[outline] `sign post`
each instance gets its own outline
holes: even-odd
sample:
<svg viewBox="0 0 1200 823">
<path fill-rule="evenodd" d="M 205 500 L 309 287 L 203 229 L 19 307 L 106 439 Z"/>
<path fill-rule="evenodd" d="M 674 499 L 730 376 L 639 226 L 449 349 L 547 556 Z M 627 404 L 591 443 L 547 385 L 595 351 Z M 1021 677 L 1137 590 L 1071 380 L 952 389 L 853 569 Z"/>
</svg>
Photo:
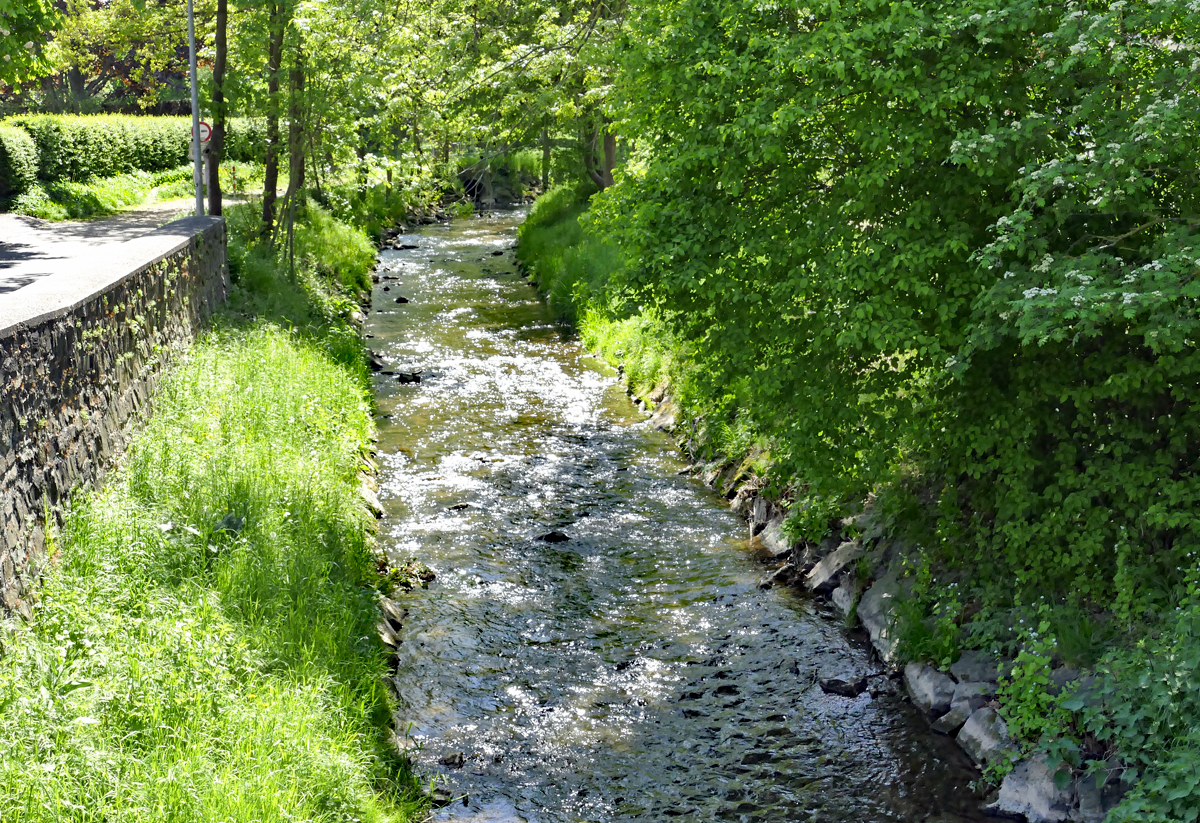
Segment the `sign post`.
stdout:
<svg viewBox="0 0 1200 823">
<path fill-rule="evenodd" d="M 201 133 L 199 113 L 199 102 L 197 72 L 197 62 L 193 0 L 188 0 L 187 8 L 190 84 L 192 112 L 192 140 L 193 170 L 196 204 L 196 216 L 204 216 L 203 188 L 201 164 Z"/>
</svg>

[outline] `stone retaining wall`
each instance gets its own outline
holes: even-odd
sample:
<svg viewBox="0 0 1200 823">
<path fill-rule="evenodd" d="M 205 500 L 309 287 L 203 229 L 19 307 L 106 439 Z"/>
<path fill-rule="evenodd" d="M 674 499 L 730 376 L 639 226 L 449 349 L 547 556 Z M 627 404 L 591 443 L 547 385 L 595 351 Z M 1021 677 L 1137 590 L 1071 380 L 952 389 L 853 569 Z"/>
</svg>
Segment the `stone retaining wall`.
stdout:
<svg viewBox="0 0 1200 823">
<path fill-rule="evenodd" d="M 143 415 L 171 356 L 186 347 L 228 292 L 225 224 L 221 218 L 201 217 L 179 220 L 141 238 L 100 248 L 93 259 L 73 263 L 80 271 L 61 271 L 0 298 L 0 615 L 16 613 L 29 617 L 31 593 L 46 561 L 44 523 L 76 488 L 93 485 L 124 447 L 131 429 Z"/>
</svg>

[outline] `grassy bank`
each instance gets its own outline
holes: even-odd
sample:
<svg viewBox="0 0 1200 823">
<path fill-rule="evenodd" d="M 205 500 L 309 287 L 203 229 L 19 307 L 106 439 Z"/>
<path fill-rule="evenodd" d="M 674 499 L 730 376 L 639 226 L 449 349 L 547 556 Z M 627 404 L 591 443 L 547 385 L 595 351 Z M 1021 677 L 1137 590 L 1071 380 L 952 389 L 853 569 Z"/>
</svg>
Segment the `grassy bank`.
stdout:
<svg viewBox="0 0 1200 823">
<path fill-rule="evenodd" d="M 955 564 L 922 548 L 955 539 L 939 527 L 940 514 L 920 476 L 907 475 L 891 486 L 877 487 L 873 516 L 893 554 L 892 566 L 912 582 L 894 625 L 903 657 L 947 667 L 966 649 L 983 649 L 1011 662 L 1000 689 L 999 710 L 1022 754 L 1044 751 L 1065 776 L 1123 776 L 1130 789 L 1108 821 L 1174 821 L 1200 819 L 1200 695 L 1192 685 L 1200 679 L 1200 575 L 1189 562 L 1156 588 L 1162 607 L 1132 611 L 1120 598 L 1106 609 L 1082 608 L 1049 587 L 1030 598 L 1016 578 L 992 574 L 988 565 Z M 789 512 L 784 529 L 794 537 L 815 543 L 830 535 L 852 540 L 858 533 L 840 519 L 862 503 L 810 495 L 803 478 L 794 476 L 772 459 L 773 442 L 757 420 L 743 383 L 756 377 L 747 374 L 714 388 L 674 324 L 639 302 L 626 282 L 620 251 L 589 226 L 587 190 L 559 188 L 538 201 L 520 232 L 519 258 L 562 319 L 575 323 L 587 345 L 624 370 L 634 394 L 654 402 L 666 387 L 681 407 L 682 436 L 693 455 L 719 474 L 730 495 L 744 481 L 764 490 Z M 869 557 L 859 564 L 860 584 L 889 571 Z M 1050 676 L 1074 669 L 1083 687 L 1056 688 Z M 1154 557 L 1127 556 L 1130 576 L 1153 569 Z M 998 782 L 1012 763 L 1004 760 L 990 768 L 987 777 Z"/>
<path fill-rule="evenodd" d="M 231 220 L 235 290 L 228 310 L 163 383 L 154 414 L 102 491 L 78 499 L 53 542 L 53 561 L 31 623 L 6 625 L 0 672 L 0 821 L 404 821 L 418 818 L 423 808 L 412 775 L 388 747 L 390 712 L 384 680 L 388 663 L 375 635 L 378 576 L 373 549 L 373 522 L 359 495 L 359 472 L 372 440 L 371 406 L 361 345 L 344 316 L 355 284 L 369 283 L 372 249 L 365 236 L 314 209 L 304 223 L 295 277 L 271 253 L 248 242 L 253 225 Z"/>
<path fill-rule="evenodd" d="M 189 198 L 194 196 L 192 165 L 183 166 L 155 173 L 139 170 L 108 177 L 97 177 L 84 182 L 63 181 L 34 183 L 25 191 L 5 201 L 0 201 L 0 210 L 56 221 L 108 216 L 136 206 Z M 222 185 L 227 194 L 240 195 L 261 178 L 262 166 L 254 163 L 227 163 L 222 168 Z"/>
<path fill-rule="evenodd" d="M 586 345 L 623 369 L 632 391 L 646 397 L 657 387 L 671 384 L 676 394 L 688 383 L 684 367 L 687 361 L 679 344 L 654 314 L 630 302 L 621 282 L 622 264 L 619 249 L 585 228 L 587 205 L 592 190 L 585 186 L 557 186 L 537 200 L 519 230 L 517 256 L 524 270 L 532 277 L 560 319 L 576 327 Z"/>
</svg>

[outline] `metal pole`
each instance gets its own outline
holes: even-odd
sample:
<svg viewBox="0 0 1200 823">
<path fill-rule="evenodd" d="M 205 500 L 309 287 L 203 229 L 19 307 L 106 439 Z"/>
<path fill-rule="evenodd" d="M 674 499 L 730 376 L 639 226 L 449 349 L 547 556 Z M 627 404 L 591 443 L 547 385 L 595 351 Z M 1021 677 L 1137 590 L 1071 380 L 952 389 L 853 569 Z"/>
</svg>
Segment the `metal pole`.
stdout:
<svg viewBox="0 0 1200 823">
<path fill-rule="evenodd" d="M 200 131 L 200 122 L 195 31 L 193 4 L 193 0 L 188 0 L 187 9 L 188 20 L 189 60 L 192 114 L 192 135 L 193 169 L 197 216 L 203 216 L 204 212 Z"/>
</svg>

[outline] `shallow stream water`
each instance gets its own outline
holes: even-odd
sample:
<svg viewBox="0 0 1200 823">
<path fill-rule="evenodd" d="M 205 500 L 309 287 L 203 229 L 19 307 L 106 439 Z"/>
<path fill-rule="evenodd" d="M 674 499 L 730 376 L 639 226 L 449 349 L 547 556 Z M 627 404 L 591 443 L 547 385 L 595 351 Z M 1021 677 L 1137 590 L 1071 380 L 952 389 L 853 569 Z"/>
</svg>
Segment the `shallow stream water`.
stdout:
<svg viewBox="0 0 1200 823">
<path fill-rule="evenodd" d="M 399 240 L 417 248 L 384 252 L 366 330 L 389 371 L 423 371 L 421 383 L 402 384 L 393 375 L 377 375 L 384 544 L 395 561 L 417 559 L 436 571 L 436 581 L 399 598 L 407 613 L 395 682 L 401 701 L 396 722 L 419 748 L 415 758 L 427 774 L 443 774 L 456 801 L 435 814 L 437 820 L 545 823 L 592 821 L 979 821 L 978 798 L 966 786 L 976 776 L 953 741 L 938 735 L 900 698 L 826 696 L 816 684 L 823 676 L 876 671 L 865 650 L 824 607 L 788 590 L 758 588 L 767 570 L 747 549 L 747 529 L 722 500 L 686 474 L 684 460 L 666 436 L 651 429 L 609 371 L 557 324 L 534 290 L 516 274 L 512 252 L 520 211 L 433 226 Z M 557 544 L 537 539 L 556 529 L 570 538 Z"/>
</svg>

